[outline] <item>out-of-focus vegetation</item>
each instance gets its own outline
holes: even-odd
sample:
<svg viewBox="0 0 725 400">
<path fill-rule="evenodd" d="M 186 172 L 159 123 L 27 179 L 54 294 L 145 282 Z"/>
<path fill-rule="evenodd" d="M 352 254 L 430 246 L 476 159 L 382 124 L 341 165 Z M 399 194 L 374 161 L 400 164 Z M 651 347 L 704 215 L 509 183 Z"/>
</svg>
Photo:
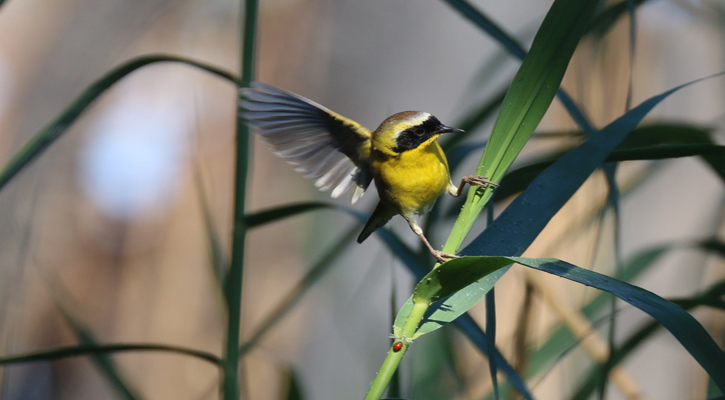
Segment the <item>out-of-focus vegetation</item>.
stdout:
<svg viewBox="0 0 725 400">
<path fill-rule="evenodd" d="M 261 1 L 258 14 L 251 3 L 228 1 L 13 1 L 0 3 L 0 147 L 4 168 L 0 175 L 0 342 L 3 366 L 0 399 L 217 399 L 319 399 L 362 398 L 392 342 L 388 334 L 402 334 L 414 285 L 434 264 L 401 220 L 360 246 L 353 241 L 375 199 L 372 192 L 353 211 L 342 201 L 331 201 L 251 137 L 248 148 L 243 124 L 237 123 L 236 87 L 252 77 L 300 93 L 372 128 L 389 114 L 406 109 L 423 109 L 468 132 L 445 143 L 454 179 L 473 173 L 491 131 L 494 136 L 480 167 L 502 184 L 481 198 L 471 192 L 467 205 L 491 199 L 488 229 L 484 218 L 454 223 L 463 199 L 441 199 L 425 221 L 427 235 L 438 248 L 453 230 L 451 248 L 476 257 L 448 263 L 417 286 L 417 300 L 427 302 L 452 294 L 478 278 L 484 279 L 447 299 L 433 303 L 386 392 L 389 398 L 432 399 L 535 398 L 713 399 L 722 396 L 723 276 L 724 161 L 722 76 L 670 91 L 680 85 L 724 71 L 722 38 L 725 9 L 718 1 L 675 1 L 572 2 L 592 10 L 566 25 L 567 1 L 547 2 L 388 1 Z M 548 107 L 560 78 L 527 92 L 537 72 L 566 70 L 557 99 Z M 499 142 L 519 130 L 534 134 L 512 146 Z M 579 283 L 520 267 L 498 269 L 512 260 Z M 509 149 L 504 158 L 492 156 L 496 149 Z M 614 292 L 622 301 L 587 286 Z M 450 327 L 440 324 L 462 314 Z M 474 305 L 494 285 L 485 302 Z"/>
</svg>

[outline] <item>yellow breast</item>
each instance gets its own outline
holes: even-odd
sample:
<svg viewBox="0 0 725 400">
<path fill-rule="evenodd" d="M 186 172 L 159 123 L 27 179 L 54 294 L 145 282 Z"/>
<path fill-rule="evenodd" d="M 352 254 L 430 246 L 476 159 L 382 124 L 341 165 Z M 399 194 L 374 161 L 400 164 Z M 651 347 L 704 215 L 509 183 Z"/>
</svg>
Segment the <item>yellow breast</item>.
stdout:
<svg viewBox="0 0 725 400">
<path fill-rule="evenodd" d="M 402 214 L 422 213 L 426 211 L 445 190 L 450 180 L 447 161 L 442 150 L 435 140 L 431 140 L 430 144 L 392 156 L 381 154 L 373 157 L 372 167 L 376 186 L 381 200 L 394 208 Z"/>
</svg>

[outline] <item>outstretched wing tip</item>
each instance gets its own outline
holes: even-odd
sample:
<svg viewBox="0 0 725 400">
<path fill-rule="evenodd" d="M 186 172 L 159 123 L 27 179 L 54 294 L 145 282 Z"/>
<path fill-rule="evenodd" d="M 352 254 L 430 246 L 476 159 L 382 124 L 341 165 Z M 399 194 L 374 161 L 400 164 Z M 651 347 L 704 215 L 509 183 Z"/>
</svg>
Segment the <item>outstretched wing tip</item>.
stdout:
<svg viewBox="0 0 725 400">
<path fill-rule="evenodd" d="M 353 204 L 359 199 L 372 180 L 369 163 L 369 152 L 371 132 L 354 121 L 346 118 L 306 98 L 261 82 L 251 82 L 250 87 L 241 89 L 238 102 L 240 115 L 272 149 L 274 153 L 284 159 L 307 178 L 313 179 L 316 187 L 323 191 L 332 190 L 331 196 L 336 199 L 354 187 Z"/>
<path fill-rule="evenodd" d="M 355 204 L 365 193 L 366 188 L 360 186 L 356 186 L 353 192 L 352 201 L 351 199 L 352 204 Z"/>
</svg>

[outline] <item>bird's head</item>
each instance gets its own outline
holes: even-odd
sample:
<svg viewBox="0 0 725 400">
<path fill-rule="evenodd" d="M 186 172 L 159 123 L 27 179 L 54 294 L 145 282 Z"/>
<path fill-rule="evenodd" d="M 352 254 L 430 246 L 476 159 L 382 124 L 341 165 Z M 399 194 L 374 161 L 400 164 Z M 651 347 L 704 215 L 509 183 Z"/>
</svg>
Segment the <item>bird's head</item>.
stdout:
<svg viewBox="0 0 725 400">
<path fill-rule="evenodd" d="M 462 133 L 462 130 L 443 125 L 436 117 L 426 112 L 410 111 L 405 111 L 393 115 L 389 117 L 373 132 L 372 141 L 373 147 L 377 150 L 383 153 L 396 156 L 406 151 L 430 145 L 434 141 L 443 133 L 451 132 Z"/>
</svg>

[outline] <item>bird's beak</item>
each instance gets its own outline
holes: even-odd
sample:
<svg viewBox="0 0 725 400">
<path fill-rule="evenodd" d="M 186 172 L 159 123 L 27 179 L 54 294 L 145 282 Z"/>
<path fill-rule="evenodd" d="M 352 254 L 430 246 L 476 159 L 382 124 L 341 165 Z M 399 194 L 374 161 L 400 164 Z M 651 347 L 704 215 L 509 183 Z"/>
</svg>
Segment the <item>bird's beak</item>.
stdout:
<svg viewBox="0 0 725 400">
<path fill-rule="evenodd" d="M 440 134 L 447 133 L 464 133 L 465 131 L 461 129 L 451 127 L 443 125 L 441 125 L 436 131 L 436 133 Z"/>
</svg>

